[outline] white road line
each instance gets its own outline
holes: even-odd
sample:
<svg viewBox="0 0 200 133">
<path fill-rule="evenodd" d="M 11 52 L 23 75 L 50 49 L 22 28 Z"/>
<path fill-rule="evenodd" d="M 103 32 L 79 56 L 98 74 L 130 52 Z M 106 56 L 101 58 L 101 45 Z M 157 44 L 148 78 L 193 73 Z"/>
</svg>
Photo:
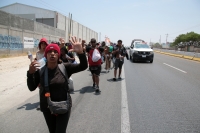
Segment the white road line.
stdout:
<svg viewBox="0 0 200 133">
<path fill-rule="evenodd" d="M 184 73 L 188 73 L 184 71 L 175 67 L 165 63 L 163 63 L 163 64 L 173 68 L 180 71 Z"/>
<path fill-rule="evenodd" d="M 129 113 L 128 107 L 127 92 L 126 87 L 125 80 L 122 80 L 121 87 L 122 95 L 121 110 L 121 133 L 130 133 L 130 128 Z M 121 75 L 124 79 L 125 78 L 124 67 L 123 67 Z"/>
</svg>

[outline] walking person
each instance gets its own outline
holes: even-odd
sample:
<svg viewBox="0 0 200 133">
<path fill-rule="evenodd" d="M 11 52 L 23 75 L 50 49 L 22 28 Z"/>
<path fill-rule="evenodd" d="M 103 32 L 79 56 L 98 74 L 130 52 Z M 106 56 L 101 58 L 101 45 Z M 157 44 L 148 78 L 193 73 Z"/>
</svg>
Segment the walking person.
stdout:
<svg viewBox="0 0 200 133">
<path fill-rule="evenodd" d="M 40 51 L 36 52 L 36 56 L 35 60 L 39 60 L 44 57 L 44 53 L 46 48 L 48 44 L 47 39 L 46 38 L 42 38 L 40 41 L 38 46 L 39 50 Z"/>
<path fill-rule="evenodd" d="M 122 46 L 122 40 L 118 40 L 118 43 L 114 49 L 113 54 L 115 58 L 115 62 L 114 75 L 113 81 L 116 81 L 117 70 L 119 67 L 118 79 L 121 79 L 121 76 L 122 66 L 124 62 L 124 58 L 126 55 L 126 51 L 124 51 L 124 48 Z"/>
<path fill-rule="evenodd" d="M 111 69 L 115 68 L 114 67 L 114 65 L 115 59 L 113 55 L 114 45 L 113 43 L 110 43 L 109 51 L 110 53 L 112 65 Z"/>
<path fill-rule="evenodd" d="M 110 46 L 106 45 L 104 52 L 105 56 L 105 68 L 106 72 L 109 72 L 111 67 L 111 57 Z"/>
<path fill-rule="evenodd" d="M 41 38 L 39 44 L 38 45 L 39 51 L 36 52 L 36 56 L 35 60 L 39 60 L 43 58 L 44 57 L 44 53 L 46 48 L 48 44 L 48 42 L 46 38 Z M 40 105 L 38 105 L 37 108 L 37 110 L 40 110 Z M 40 86 L 39 84 L 38 87 Z"/>
<path fill-rule="evenodd" d="M 60 49 L 63 47 L 65 47 L 65 40 L 62 38 L 59 39 L 60 43 L 59 45 Z"/>
<path fill-rule="evenodd" d="M 46 47 L 45 52 L 44 56 L 47 58 L 47 62 L 45 66 L 48 73 L 48 78 L 44 76 L 46 76 L 46 73 L 45 75 L 40 73 L 40 70 L 36 71 L 38 69 L 34 66 L 38 64 L 35 60 L 30 64 L 29 69 L 27 72 L 27 85 L 30 91 L 34 91 L 37 87 L 40 82 L 40 106 L 50 133 L 66 133 L 67 125 L 68 125 L 68 121 L 70 117 L 71 107 L 72 105 L 70 100 L 70 107 L 66 113 L 57 115 L 55 114 L 51 114 L 49 107 L 48 109 L 47 96 L 48 98 L 46 91 L 47 92 L 44 85 L 45 80 L 43 79 L 48 79 L 49 83 L 50 97 L 53 101 L 65 101 L 68 99 L 71 99 L 69 92 L 69 88 L 66 84 L 68 79 L 65 77 L 61 71 L 58 66 L 58 62 L 60 55 L 60 49 L 58 45 L 56 44 L 50 44 Z M 78 40 L 74 37 L 73 36 L 70 40 L 73 45 L 73 49 L 70 51 L 73 51 L 77 53 L 80 61 L 80 64 L 63 63 L 65 69 L 68 76 L 68 78 L 74 73 L 76 73 L 84 70 L 88 67 L 87 62 L 87 60 L 81 44 L 81 40 L 77 41 Z"/>
<path fill-rule="evenodd" d="M 60 51 L 61 52 L 60 59 L 63 61 L 61 62 L 66 62 L 74 64 L 78 64 L 77 63 L 75 60 L 74 54 L 68 50 L 67 49 L 66 47 L 68 46 L 65 46 L 61 48 Z"/>
<path fill-rule="evenodd" d="M 92 59 L 93 54 L 94 50 L 96 50 L 100 53 L 99 49 L 97 49 L 96 40 L 97 39 L 92 38 L 90 42 L 91 43 L 91 47 L 87 47 L 86 50 L 87 54 L 88 52 L 88 56 L 89 70 L 91 71 L 93 83 L 93 88 L 94 88 L 96 93 L 97 93 L 101 92 L 99 88 L 99 82 L 100 78 L 99 80 L 101 69 L 101 56 L 95 63 Z"/>
</svg>

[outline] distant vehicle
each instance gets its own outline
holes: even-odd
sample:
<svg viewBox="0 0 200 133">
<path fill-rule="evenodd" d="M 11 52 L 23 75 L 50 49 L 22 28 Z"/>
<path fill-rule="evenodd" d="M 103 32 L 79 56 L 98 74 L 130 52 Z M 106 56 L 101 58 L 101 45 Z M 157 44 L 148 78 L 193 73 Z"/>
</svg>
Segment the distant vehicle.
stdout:
<svg viewBox="0 0 200 133">
<path fill-rule="evenodd" d="M 153 49 L 151 49 L 149 45 L 146 44 L 144 40 L 138 39 L 134 39 L 131 44 L 129 52 L 130 60 L 134 61 L 132 62 L 141 61 L 150 61 L 150 63 L 153 63 L 154 55 Z"/>
</svg>

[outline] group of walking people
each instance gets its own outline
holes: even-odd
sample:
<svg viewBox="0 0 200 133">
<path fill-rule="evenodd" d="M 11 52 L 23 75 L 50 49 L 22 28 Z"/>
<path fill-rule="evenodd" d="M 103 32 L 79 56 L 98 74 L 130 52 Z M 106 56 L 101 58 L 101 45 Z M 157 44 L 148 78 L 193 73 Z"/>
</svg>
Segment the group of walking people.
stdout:
<svg viewBox="0 0 200 133">
<path fill-rule="evenodd" d="M 117 41 L 119 42 L 115 45 L 106 45 L 104 41 L 101 44 L 96 42 L 96 39 L 92 38 L 87 46 L 85 40 L 78 39 L 75 37 L 70 37 L 70 43 L 65 43 L 64 39 L 60 38 L 60 45 L 53 43 L 49 44 L 45 38 L 42 38 L 38 46 L 39 50 L 36 54 L 36 57 L 34 61 L 32 61 L 27 72 L 27 85 L 30 91 L 34 91 L 39 86 L 40 108 L 41 112 L 42 111 L 50 133 L 65 133 L 67 128 L 68 122 L 70 116 L 72 104 L 68 83 L 68 79 L 72 74 L 83 71 L 89 67 L 89 69 L 92 75 L 93 85 L 96 93 L 100 93 L 99 82 L 99 78 L 101 71 L 103 62 L 105 62 L 105 68 L 108 73 L 111 68 L 111 60 L 113 60 L 114 72 L 114 76 L 113 80 L 116 81 L 117 69 L 119 69 L 118 78 L 121 79 L 121 72 L 122 66 L 124 62 L 124 58 L 128 52 L 123 48 L 121 39 Z M 48 100 L 47 100 L 49 96 L 53 102 L 67 101 L 67 112 L 60 114 L 59 113 L 55 114 L 50 111 L 50 104 Z M 38 60 L 44 57 L 46 58 L 46 65 L 42 68 L 44 71 L 43 73 L 35 67 L 39 65 Z M 60 68 L 60 64 L 64 65 L 65 71 L 65 75 Z M 75 55 L 79 58 L 79 63 L 76 62 Z M 93 56 L 98 57 L 98 60 L 94 61 Z"/>
</svg>

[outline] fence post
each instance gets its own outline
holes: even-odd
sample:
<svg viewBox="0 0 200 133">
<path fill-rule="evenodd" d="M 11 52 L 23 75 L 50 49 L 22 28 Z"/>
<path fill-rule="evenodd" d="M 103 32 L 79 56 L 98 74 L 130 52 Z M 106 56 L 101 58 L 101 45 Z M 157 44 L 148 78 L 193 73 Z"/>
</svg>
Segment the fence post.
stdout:
<svg viewBox="0 0 200 133">
<path fill-rule="evenodd" d="M 10 53 L 10 41 L 11 43 L 10 38 L 10 30 L 11 26 L 8 26 L 8 48 L 7 46 L 8 51 L 7 49 L 8 53 L 7 55 L 11 54 Z"/>
<path fill-rule="evenodd" d="M 22 51 L 22 55 L 24 52 L 24 30 L 22 28 L 22 42 L 23 46 Z"/>
</svg>

